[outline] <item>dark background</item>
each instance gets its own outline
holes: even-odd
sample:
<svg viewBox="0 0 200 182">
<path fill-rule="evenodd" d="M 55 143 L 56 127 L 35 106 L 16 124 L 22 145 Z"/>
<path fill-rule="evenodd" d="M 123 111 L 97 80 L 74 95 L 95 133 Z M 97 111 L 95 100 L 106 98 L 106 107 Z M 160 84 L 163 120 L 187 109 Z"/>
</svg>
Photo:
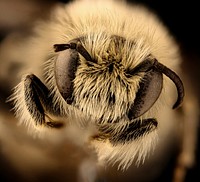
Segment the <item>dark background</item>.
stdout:
<svg viewBox="0 0 200 182">
<path fill-rule="evenodd" d="M 198 96 L 198 100 L 199 102 L 200 84 L 199 80 L 200 72 L 199 74 L 200 62 L 200 19 L 199 21 L 200 13 L 200 8 L 198 1 L 191 0 L 189 1 L 155 0 L 137 0 L 135 2 L 144 4 L 155 12 L 165 24 L 169 29 L 176 39 L 179 44 L 181 48 L 181 52 L 184 60 L 183 65 L 184 71 L 189 75 L 190 79 L 194 86 Z M 16 7 L 16 3 L 21 1 L 9 0 L 0 0 L 0 12 L 6 11 L 5 16 L 12 16 L 16 14 L 23 14 L 16 20 L 8 17 L 7 19 L 1 17 L 5 15 L 0 13 L 0 40 L 3 41 L 6 36 L 13 31 L 19 31 L 28 27 L 30 20 L 39 17 L 45 17 L 51 9 L 55 2 L 60 1 L 52 0 L 48 1 L 46 0 L 36 1 L 30 0 L 30 2 L 34 2 L 34 7 L 33 5 L 31 10 L 24 5 L 28 2 L 22 0 Z M 190 168 L 186 178 L 186 182 L 196 182 L 200 181 L 200 155 L 199 146 L 200 144 L 198 140 L 197 152 L 196 150 L 197 158 L 196 164 L 191 170 Z M 162 182 L 171 182 L 172 171 L 173 167 L 173 158 L 172 161 L 158 179 L 157 181 Z M 0 165 L 0 181 L 5 181 L 9 179 L 6 175 L 6 171 L 10 170 L 9 166 L 4 165 Z M 10 94 L 9 90 L 9 86 L 7 87 L 1 85 L 0 84 L 0 89 L 1 97 L 5 98 Z M 1 159 L 0 163 L 4 164 L 5 160 Z M 1 84 L 4 80 L 0 80 Z M 8 9 L 5 11 L 5 6 Z M 61 1 L 63 2 L 69 2 L 67 1 Z"/>
</svg>

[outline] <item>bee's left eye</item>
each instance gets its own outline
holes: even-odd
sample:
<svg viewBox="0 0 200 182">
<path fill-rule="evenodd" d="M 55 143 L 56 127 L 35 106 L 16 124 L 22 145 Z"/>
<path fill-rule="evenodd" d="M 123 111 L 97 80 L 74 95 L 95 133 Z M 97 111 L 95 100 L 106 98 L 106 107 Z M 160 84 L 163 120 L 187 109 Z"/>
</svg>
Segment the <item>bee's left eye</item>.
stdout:
<svg viewBox="0 0 200 182">
<path fill-rule="evenodd" d="M 133 103 L 130 108 L 128 114 L 128 118 L 131 119 L 129 120 L 134 119 L 142 115 L 150 109 L 159 97 L 162 90 L 163 82 L 163 74 L 153 69 L 145 73 L 145 75 L 141 81 L 139 85 L 139 88 L 136 94 L 136 97 Z"/>
<path fill-rule="evenodd" d="M 157 61 L 156 59 L 150 60 L 147 59 L 128 73 L 133 75 L 136 74 L 140 72 L 144 72 L 145 74 L 142 80 L 139 85 L 139 88 L 136 94 L 136 97 L 133 103 L 130 107 L 128 114 L 128 118 L 131 120 L 136 118 L 142 115 L 150 109 L 159 97 L 162 90 L 163 84 L 163 74 L 169 78 L 173 81 L 177 89 L 177 92 L 178 96 L 177 100 L 173 106 L 173 109 L 178 108 L 181 104 L 183 100 L 184 96 L 184 87 L 182 82 L 178 75 L 173 71 Z"/>
</svg>

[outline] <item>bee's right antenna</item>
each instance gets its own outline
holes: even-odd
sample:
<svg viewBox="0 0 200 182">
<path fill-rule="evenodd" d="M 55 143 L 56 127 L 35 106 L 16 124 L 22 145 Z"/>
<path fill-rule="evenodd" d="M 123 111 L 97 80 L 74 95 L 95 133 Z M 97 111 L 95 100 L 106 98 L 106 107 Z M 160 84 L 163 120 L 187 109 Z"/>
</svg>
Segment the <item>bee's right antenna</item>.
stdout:
<svg viewBox="0 0 200 182">
<path fill-rule="evenodd" d="M 79 52 L 87 61 L 94 62 L 94 61 L 91 57 L 87 50 L 79 43 L 70 43 L 68 44 L 55 44 L 54 46 L 55 52 L 64 51 L 62 50 L 70 49 L 74 49 L 78 51 L 76 52 Z"/>
</svg>

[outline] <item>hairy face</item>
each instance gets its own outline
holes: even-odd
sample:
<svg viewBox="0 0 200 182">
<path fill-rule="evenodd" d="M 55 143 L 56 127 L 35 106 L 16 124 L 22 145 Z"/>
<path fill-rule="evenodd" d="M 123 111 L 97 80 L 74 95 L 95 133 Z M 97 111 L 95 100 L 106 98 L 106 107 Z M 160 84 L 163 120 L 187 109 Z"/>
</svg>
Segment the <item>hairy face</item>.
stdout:
<svg viewBox="0 0 200 182">
<path fill-rule="evenodd" d="M 178 93 L 178 98 L 174 107 L 177 107 L 182 101 L 184 93 L 182 83 L 178 76 L 174 72 L 158 62 L 154 56 L 148 50 L 148 46 L 144 46 L 141 41 L 127 40 L 124 38 L 116 35 L 106 36 L 104 34 L 100 36 L 86 36 L 73 40 L 68 44 L 61 44 L 55 45 L 55 51 L 59 52 L 58 55 L 55 66 L 55 73 L 57 86 L 59 91 L 68 104 L 70 104 L 79 110 L 84 114 L 92 118 L 99 127 L 99 130 L 106 134 L 98 137 L 103 138 L 109 133 L 115 133 L 115 129 L 121 127 L 124 133 L 117 136 L 119 140 L 124 140 L 128 138 L 132 140 L 147 134 L 157 128 L 157 122 L 154 115 L 149 118 L 141 118 L 154 104 L 160 96 L 163 85 L 163 74 L 167 75 L 176 85 Z M 115 134 L 111 134 L 110 138 L 114 141 L 116 140 Z M 126 136 L 129 130 L 135 131 L 133 134 Z M 130 125 L 126 132 L 126 125 Z M 98 49 L 93 49 L 93 47 L 98 47 Z"/>
<path fill-rule="evenodd" d="M 124 38 L 117 36 L 113 36 L 109 37 L 104 35 L 100 41 L 100 37 L 93 36 L 93 41 L 88 40 L 92 38 L 85 37 L 75 41 L 86 48 L 91 52 L 87 55 L 83 56 L 74 50 L 64 50 L 63 57 L 59 55 L 57 61 L 56 60 L 57 68 L 61 67 L 65 69 L 62 62 L 69 62 L 66 66 L 68 69 L 67 77 L 61 70 L 56 69 L 56 75 L 63 74 L 63 79 L 57 76 L 57 84 L 63 96 L 67 101 L 69 103 L 73 103 L 73 105 L 84 113 L 95 118 L 99 123 L 114 123 L 118 122 L 122 119 L 128 119 L 128 112 L 132 103 L 135 99 L 136 93 L 138 90 L 140 82 L 144 76 L 144 72 L 131 73 L 130 66 L 131 55 L 126 55 L 129 49 L 131 54 L 131 50 L 137 48 L 138 45 L 131 41 L 127 42 Z M 98 49 L 92 50 L 93 47 L 98 47 L 99 43 L 102 46 Z M 62 60 L 64 57 L 71 57 L 66 61 Z M 131 63 L 132 67 L 138 63 Z M 62 80 L 68 80 L 64 84 Z M 132 62 L 134 62 L 134 57 L 132 57 Z M 139 62 L 143 61 L 143 57 Z M 70 85 L 68 89 L 66 85 Z M 146 55 L 142 55 L 144 58 Z"/>
</svg>

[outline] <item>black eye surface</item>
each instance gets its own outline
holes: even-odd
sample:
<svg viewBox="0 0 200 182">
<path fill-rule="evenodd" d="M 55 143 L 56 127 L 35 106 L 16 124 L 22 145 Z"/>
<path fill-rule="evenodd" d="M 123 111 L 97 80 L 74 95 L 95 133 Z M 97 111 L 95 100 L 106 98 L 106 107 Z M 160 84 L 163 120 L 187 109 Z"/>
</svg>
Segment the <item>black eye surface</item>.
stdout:
<svg viewBox="0 0 200 182">
<path fill-rule="evenodd" d="M 73 93 L 73 79 L 74 81 L 76 71 L 79 64 L 79 56 L 77 51 L 73 49 L 66 49 L 66 50 L 59 52 L 58 56 L 55 63 L 55 77 L 57 86 L 59 91 L 68 104 L 71 104 L 73 101 L 72 95 Z"/>
<path fill-rule="evenodd" d="M 128 112 L 128 118 L 131 120 L 141 116 L 142 115 L 150 109 L 157 100 L 159 97 L 162 90 L 163 84 L 163 74 L 168 77 L 171 81 L 173 81 L 177 89 L 177 99 L 174 105 L 173 104 L 173 109 L 177 108 L 182 104 L 184 96 L 184 86 L 181 80 L 177 74 L 173 71 L 164 65 L 160 63 L 155 59 L 146 59 L 146 60 L 132 70 L 127 71 L 129 75 L 133 75 L 138 73 L 141 72 L 145 73 L 145 74 L 142 80 L 139 85 L 139 88 L 136 94 L 136 97 Z"/>
<path fill-rule="evenodd" d="M 145 75 L 139 85 L 139 88 L 136 94 L 136 97 L 133 104 L 132 104 L 128 113 L 128 118 L 131 120 L 136 118 L 142 115 L 150 109 L 159 97 L 162 90 L 163 82 L 163 74 L 153 69 L 145 73 Z"/>
</svg>

